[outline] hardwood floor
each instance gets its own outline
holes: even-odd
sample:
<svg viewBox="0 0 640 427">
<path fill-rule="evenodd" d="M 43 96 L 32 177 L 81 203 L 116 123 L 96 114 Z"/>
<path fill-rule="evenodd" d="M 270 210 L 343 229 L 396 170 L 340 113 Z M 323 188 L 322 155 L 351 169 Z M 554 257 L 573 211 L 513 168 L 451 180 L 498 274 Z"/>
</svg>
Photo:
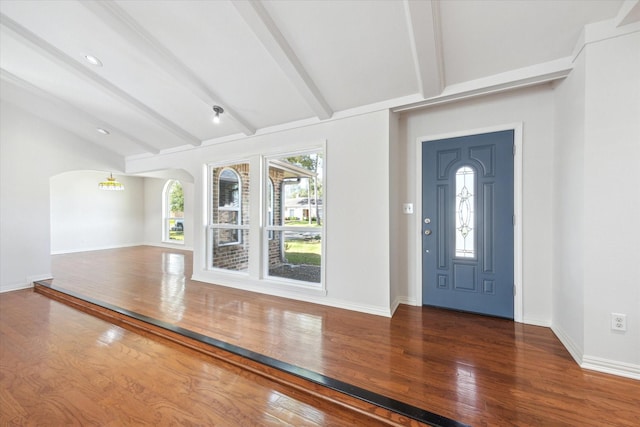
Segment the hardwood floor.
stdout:
<svg viewBox="0 0 640 427">
<path fill-rule="evenodd" d="M 224 426 L 279 425 L 303 426 L 384 425 L 372 418 L 285 387 L 238 367 L 215 360 L 198 352 L 159 338 L 150 339 L 68 307 L 31 291 L 27 290 L 0 294 L 0 426 L 51 426 L 85 425 L 114 426 L 137 425 L 164 426 L 168 425 L 199 426 L 220 425 Z"/>
<path fill-rule="evenodd" d="M 280 360 L 471 425 L 562 426 L 640 426 L 640 382 L 580 369 L 549 329 L 519 324 L 506 320 L 422 307 L 400 306 L 392 319 L 246 292 L 190 280 L 191 253 L 150 247 L 138 247 L 113 250 L 53 256 L 54 285 Z"/>
</svg>

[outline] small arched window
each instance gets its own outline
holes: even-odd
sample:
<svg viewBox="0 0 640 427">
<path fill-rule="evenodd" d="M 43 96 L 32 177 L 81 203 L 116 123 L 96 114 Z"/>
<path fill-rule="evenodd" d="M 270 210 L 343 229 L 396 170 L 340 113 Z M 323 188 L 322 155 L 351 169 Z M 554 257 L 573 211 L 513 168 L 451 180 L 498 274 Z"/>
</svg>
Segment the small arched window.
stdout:
<svg viewBox="0 0 640 427">
<path fill-rule="evenodd" d="M 218 223 L 223 224 L 231 224 L 238 225 L 242 224 L 242 188 L 240 176 L 235 170 L 228 168 L 224 168 L 220 174 L 218 184 Z M 227 229 L 219 232 L 219 244 L 224 245 L 239 244 L 241 241 L 241 233 L 236 229 Z"/>
<path fill-rule="evenodd" d="M 167 242 L 176 243 L 184 243 L 184 230 L 185 226 L 184 209 L 184 197 L 183 188 L 180 182 L 176 180 L 169 180 L 165 185 L 163 192 L 163 240 Z"/>
</svg>

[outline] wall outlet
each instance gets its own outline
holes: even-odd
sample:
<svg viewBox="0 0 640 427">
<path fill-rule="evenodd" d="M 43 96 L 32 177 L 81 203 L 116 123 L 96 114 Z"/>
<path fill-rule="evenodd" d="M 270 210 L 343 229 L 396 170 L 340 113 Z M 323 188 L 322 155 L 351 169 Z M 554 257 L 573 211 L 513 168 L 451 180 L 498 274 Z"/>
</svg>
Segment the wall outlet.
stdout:
<svg viewBox="0 0 640 427">
<path fill-rule="evenodd" d="M 614 313 L 613 313 L 611 315 L 611 328 L 612 330 L 621 331 L 627 331 L 626 314 Z"/>
</svg>

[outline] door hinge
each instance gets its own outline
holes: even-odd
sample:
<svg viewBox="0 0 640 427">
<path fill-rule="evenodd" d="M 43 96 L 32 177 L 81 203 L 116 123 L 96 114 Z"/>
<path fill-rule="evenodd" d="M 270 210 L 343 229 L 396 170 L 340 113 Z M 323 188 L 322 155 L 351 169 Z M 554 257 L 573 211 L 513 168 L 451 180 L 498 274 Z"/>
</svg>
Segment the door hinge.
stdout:
<svg viewBox="0 0 640 427">
<path fill-rule="evenodd" d="M 516 219 L 515 215 L 516 214 L 512 215 L 512 225 L 515 226 L 516 224 Z"/>
<path fill-rule="evenodd" d="M 512 153 L 514 157 L 516 154 L 516 146 L 514 143 L 512 147 Z"/>
<path fill-rule="evenodd" d="M 513 288 L 513 294 L 515 297 L 516 293 L 516 286 L 514 283 Z"/>
</svg>

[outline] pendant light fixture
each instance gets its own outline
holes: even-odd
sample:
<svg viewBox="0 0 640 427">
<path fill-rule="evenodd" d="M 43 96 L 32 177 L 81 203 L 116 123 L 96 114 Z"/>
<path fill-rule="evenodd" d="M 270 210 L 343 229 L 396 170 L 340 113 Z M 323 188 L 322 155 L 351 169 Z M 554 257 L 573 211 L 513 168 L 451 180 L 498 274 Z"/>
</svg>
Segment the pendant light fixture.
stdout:
<svg viewBox="0 0 640 427">
<path fill-rule="evenodd" d="M 213 112 L 214 110 L 215 114 L 213 118 L 213 123 L 218 124 L 220 123 L 220 113 L 221 115 L 224 111 L 224 109 L 222 107 L 215 105 L 213 107 Z"/>
<path fill-rule="evenodd" d="M 107 177 L 106 181 L 103 181 L 98 184 L 99 189 L 103 190 L 114 191 L 120 191 L 124 190 L 124 185 L 116 180 L 112 175 L 111 173 L 109 177 Z"/>
</svg>

